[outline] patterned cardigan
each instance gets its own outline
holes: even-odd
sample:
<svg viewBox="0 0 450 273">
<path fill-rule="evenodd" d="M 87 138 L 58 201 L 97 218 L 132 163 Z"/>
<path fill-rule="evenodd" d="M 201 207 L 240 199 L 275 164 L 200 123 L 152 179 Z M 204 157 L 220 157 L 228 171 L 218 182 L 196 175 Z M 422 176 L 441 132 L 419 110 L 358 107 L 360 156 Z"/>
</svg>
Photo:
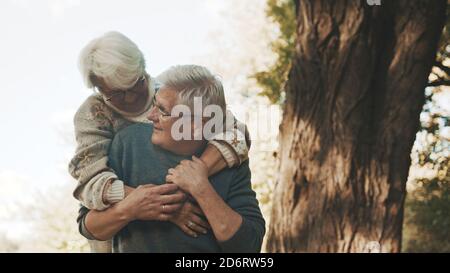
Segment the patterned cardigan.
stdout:
<svg viewBox="0 0 450 273">
<path fill-rule="evenodd" d="M 75 153 L 69 164 L 69 172 L 78 182 L 73 194 L 84 206 L 90 209 L 103 210 L 109 207 L 109 204 L 120 201 L 124 196 L 123 182 L 119 180 L 113 170 L 108 167 L 108 150 L 114 136 L 118 131 L 136 122 L 150 122 L 146 117 L 151 108 L 136 117 L 127 116 L 105 102 L 100 94 L 95 93 L 86 99 L 75 114 L 74 119 L 75 134 L 77 145 Z M 221 152 L 229 167 L 239 165 L 248 158 L 250 143 L 247 127 L 233 117 L 234 121 L 230 128 L 226 127 L 224 133 L 216 135 L 209 143 L 215 146 Z M 158 87 L 155 87 L 156 80 L 152 79 L 149 89 L 151 99 Z M 109 188 L 106 197 L 106 204 L 103 199 L 103 192 L 108 181 L 114 181 Z M 229 111 L 227 114 L 233 115 Z"/>
</svg>

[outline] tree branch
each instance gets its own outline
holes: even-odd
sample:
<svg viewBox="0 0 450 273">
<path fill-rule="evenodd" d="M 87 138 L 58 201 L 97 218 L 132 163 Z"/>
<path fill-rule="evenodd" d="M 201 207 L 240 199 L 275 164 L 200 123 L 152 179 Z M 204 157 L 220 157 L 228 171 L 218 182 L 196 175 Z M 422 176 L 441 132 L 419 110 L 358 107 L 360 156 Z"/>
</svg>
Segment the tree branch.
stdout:
<svg viewBox="0 0 450 273">
<path fill-rule="evenodd" d="M 435 66 L 439 68 L 441 70 L 448 75 L 450 75 L 450 67 L 448 67 L 444 65 L 440 62 L 436 61 L 434 65 Z"/>
<path fill-rule="evenodd" d="M 430 82 L 427 84 L 427 87 L 431 87 L 444 86 L 450 86 L 450 80 L 446 80 L 441 78 L 440 79 Z"/>
</svg>

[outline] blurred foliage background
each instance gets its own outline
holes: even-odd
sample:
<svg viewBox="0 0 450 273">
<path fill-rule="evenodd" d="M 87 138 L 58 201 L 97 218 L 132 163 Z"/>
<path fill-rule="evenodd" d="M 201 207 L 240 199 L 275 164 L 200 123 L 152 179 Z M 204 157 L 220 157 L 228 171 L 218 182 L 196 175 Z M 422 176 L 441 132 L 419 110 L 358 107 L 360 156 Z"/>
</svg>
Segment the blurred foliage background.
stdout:
<svg viewBox="0 0 450 273">
<path fill-rule="evenodd" d="M 403 252 L 450 252 L 450 140 L 450 84 L 449 80 L 450 64 L 450 19 L 448 18 L 442 35 L 435 64 L 429 78 L 429 86 L 425 91 L 426 101 L 420 117 L 421 125 L 421 130 L 418 132 L 411 156 L 412 160 L 409 183 L 409 190 L 405 205 L 405 210 Z M 413 168 L 420 170 L 415 176 Z M 447 6 L 447 14 L 449 14 L 450 6 Z"/>
</svg>

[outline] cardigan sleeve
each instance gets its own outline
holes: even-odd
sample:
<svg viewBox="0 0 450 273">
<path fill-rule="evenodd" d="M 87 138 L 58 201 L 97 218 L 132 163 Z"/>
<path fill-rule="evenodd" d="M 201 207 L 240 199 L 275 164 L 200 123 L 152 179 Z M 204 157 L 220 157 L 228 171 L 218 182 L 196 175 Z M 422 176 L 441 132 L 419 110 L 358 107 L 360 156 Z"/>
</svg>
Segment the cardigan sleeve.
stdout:
<svg viewBox="0 0 450 273">
<path fill-rule="evenodd" d="M 80 201 L 86 208 L 101 210 L 105 209 L 110 206 L 103 201 L 103 194 L 105 186 L 111 181 L 115 184 L 108 192 L 108 196 L 112 197 L 117 200 L 107 200 L 116 202 L 123 199 L 124 193 L 123 184 L 116 182 L 118 179 L 113 169 L 108 167 L 108 153 L 109 147 L 114 136 L 114 128 L 113 124 L 115 116 L 111 109 L 110 110 L 98 96 L 93 95 L 86 100 L 77 111 L 74 118 L 75 135 L 77 144 L 75 154 L 69 164 L 69 172 L 78 182 L 78 183 L 73 193 L 74 197 Z M 115 190 L 115 193 L 111 193 L 110 190 Z"/>
<path fill-rule="evenodd" d="M 221 153 L 226 161 L 229 168 L 240 165 L 248 159 L 248 155 L 251 144 L 250 136 L 246 125 L 235 118 L 231 111 L 227 111 L 226 116 L 233 122 L 226 123 L 224 132 L 215 135 L 209 143 L 215 146 Z"/>
</svg>

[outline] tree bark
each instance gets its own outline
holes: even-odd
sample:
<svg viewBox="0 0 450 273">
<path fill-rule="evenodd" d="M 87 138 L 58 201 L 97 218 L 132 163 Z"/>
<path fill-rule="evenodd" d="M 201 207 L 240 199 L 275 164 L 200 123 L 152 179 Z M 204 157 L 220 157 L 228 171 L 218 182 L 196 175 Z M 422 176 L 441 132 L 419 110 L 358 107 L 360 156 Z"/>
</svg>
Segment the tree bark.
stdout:
<svg viewBox="0 0 450 273">
<path fill-rule="evenodd" d="M 366 1 L 324 0 L 296 0 L 298 30 L 295 56 L 286 86 L 286 100 L 280 132 L 280 174 L 274 192 L 272 215 L 268 236 L 267 247 L 268 252 L 367 252 L 374 242 L 379 243 L 382 252 L 400 252 L 406 181 L 410 164 L 410 153 L 419 125 L 419 115 L 424 102 L 424 90 L 435 56 L 439 38 L 444 24 L 447 0 L 410 0 L 382 1 L 381 6 L 369 6 Z"/>
</svg>

